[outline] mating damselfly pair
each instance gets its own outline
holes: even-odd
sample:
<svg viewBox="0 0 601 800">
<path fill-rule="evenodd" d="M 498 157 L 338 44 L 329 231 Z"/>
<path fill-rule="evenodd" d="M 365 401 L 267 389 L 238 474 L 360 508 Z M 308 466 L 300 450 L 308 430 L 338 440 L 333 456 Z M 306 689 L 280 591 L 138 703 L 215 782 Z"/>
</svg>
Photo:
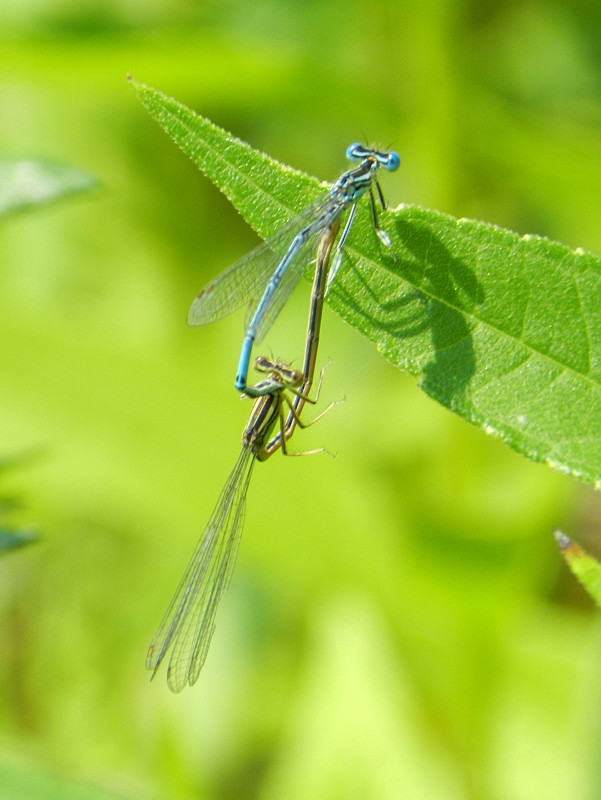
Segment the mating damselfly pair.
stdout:
<svg viewBox="0 0 601 800">
<path fill-rule="evenodd" d="M 315 403 L 309 396 L 315 371 L 324 298 L 341 265 L 343 248 L 352 225 L 358 202 L 365 193 L 369 196 L 374 228 L 381 242 L 389 248 L 392 241 L 379 224 L 374 186 L 382 209 L 387 208 L 376 176 L 380 168 L 393 172 L 400 166 L 400 158 L 395 151 L 378 151 L 356 143 L 347 148 L 347 158 L 359 164 L 342 174 L 325 195 L 282 227 L 275 236 L 238 261 L 206 286 L 193 301 L 188 319 L 190 325 L 200 325 L 214 321 L 249 303 L 249 309 L 235 383 L 237 389 L 255 400 L 242 440 L 242 451 L 227 481 L 175 594 L 148 650 L 146 666 L 154 675 L 168 654 L 167 682 L 175 693 L 196 681 L 206 657 L 214 629 L 217 606 L 229 582 L 241 535 L 247 490 L 255 461 L 264 461 L 278 450 L 290 456 L 286 444 L 297 426 L 306 427 L 300 416 L 306 402 Z M 255 361 L 255 368 L 266 376 L 254 385 L 247 385 L 252 348 L 265 335 L 289 297 L 315 253 L 315 268 L 302 370 L 294 370 L 285 363 L 259 356 Z M 341 235 L 337 239 L 342 217 L 349 210 Z"/>
</svg>

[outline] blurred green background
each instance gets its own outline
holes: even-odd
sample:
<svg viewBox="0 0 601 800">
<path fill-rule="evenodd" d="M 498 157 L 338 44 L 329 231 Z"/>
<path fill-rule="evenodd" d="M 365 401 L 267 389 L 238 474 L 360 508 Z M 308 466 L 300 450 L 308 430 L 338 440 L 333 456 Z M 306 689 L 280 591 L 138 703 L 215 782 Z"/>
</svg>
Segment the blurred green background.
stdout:
<svg viewBox="0 0 601 800">
<path fill-rule="evenodd" d="M 347 399 L 317 426 L 294 437 L 295 449 L 325 446 L 338 457 L 272 458 L 254 471 L 240 555 L 206 665 L 195 688 L 173 697 L 162 674 L 151 684 L 144 670 L 145 651 L 235 459 L 248 411 L 231 387 L 242 329 L 242 314 L 201 330 L 186 328 L 186 309 L 201 285 L 257 243 L 256 236 L 144 112 L 125 80 L 126 72 L 187 104 L 271 155 L 329 181 L 345 168 L 344 149 L 356 139 L 395 147 L 404 159 L 399 173 L 382 178 L 388 201 L 415 203 L 601 252 L 601 6 L 591 0 L 476 2 L 230 0 L 226 2 L 5 0 L 0 3 L 0 147 L 4 155 L 50 158 L 88 170 L 103 184 L 95 194 L 5 220 L 0 231 L 0 439 L 3 456 L 35 449 L 38 457 L 4 478 L 4 490 L 27 500 L 15 522 L 36 527 L 43 541 L 0 562 L 0 798 L 302 799 L 535 800 L 601 798 L 601 628 L 589 603 L 561 563 L 549 531 L 559 525 L 598 555 L 601 507 L 592 490 L 523 459 L 433 403 L 405 376 L 389 367 L 370 344 L 326 310 L 321 352 L 326 400 Z M 279 357 L 300 357 L 309 289 L 304 285 L 273 329 L 263 348 Z"/>
</svg>

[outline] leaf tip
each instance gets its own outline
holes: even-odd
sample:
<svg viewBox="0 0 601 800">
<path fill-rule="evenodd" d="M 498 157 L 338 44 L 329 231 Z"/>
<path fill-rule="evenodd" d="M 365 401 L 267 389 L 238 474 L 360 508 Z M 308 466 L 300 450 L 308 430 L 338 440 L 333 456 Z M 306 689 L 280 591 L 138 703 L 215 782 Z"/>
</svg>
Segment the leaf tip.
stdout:
<svg viewBox="0 0 601 800">
<path fill-rule="evenodd" d="M 554 537 L 561 551 L 566 550 L 572 543 L 571 539 L 565 534 L 557 529 L 553 531 Z"/>
<path fill-rule="evenodd" d="M 559 547 L 561 554 L 573 571 L 577 572 L 579 565 L 591 563 L 595 563 L 595 560 L 577 543 L 561 531 L 555 529 L 554 536 Z"/>
<path fill-rule="evenodd" d="M 128 84 L 137 92 L 142 88 L 142 84 L 128 71 L 125 76 Z"/>
</svg>

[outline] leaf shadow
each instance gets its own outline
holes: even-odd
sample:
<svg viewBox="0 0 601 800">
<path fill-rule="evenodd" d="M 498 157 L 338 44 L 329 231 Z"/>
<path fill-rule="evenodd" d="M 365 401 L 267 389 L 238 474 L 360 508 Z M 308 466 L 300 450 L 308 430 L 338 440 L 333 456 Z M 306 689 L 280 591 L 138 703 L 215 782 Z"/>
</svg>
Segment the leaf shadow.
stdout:
<svg viewBox="0 0 601 800">
<path fill-rule="evenodd" d="M 476 370 L 472 332 L 465 314 L 483 302 L 484 293 L 481 285 L 466 261 L 453 254 L 445 243 L 427 225 L 396 218 L 395 253 L 379 255 L 380 267 L 370 269 L 364 260 L 351 261 L 348 280 L 338 284 L 336 293 L 359 319 L 364 318 L 369 321 L 364 330 L 374 339 L 374 330 L 381 330 L 388 341 L 395 340 L 398 346 L 387 348 L 387 356 L 399 351 L 398 362 L 403 363 L 403 340 L 419 336 L 430 329 L 431 335 L 427 350 L 429 358 L 424 364 L 424 350 L 418 353 L 419 371 L 422 376 L 422 386 L 426 392 L 450 407 L 460 406 L 467 398 L 470 381 Z"/>
<path fill-rule="evenodd" d="M 484 301 L 484 291 L 474 272 L 464 260 L 452 254 L 445 243 L 428 227 L 412 221 L 397 219 L 395 227 L 399 239 L 410 257 L 398 257 L 403 277 L 409 280 L 430 298 L 427 304 L 427 314 L 432 334 L 432 358 L 423 369 L 423 388 L 431 395 L 446 398 L 446 403 L 454 406 L 465 394 L 476 368 L 472 333 L 465 314 L 466 310 L 472 310 Z"/>
</svg>

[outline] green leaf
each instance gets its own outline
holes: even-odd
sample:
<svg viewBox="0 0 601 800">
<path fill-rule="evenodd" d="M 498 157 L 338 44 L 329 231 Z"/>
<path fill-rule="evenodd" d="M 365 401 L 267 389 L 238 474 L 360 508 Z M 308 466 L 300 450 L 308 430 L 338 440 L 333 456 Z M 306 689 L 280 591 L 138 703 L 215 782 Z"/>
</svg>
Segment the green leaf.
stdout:
<svg viewBox="0 0 601 800">
<path fill-rule="evenodd" d="M 88 174 L 78 169 L 49 161 L 34 159 L 13 159 L 0 157 L 0 217 L 50 203 L 76 193 L 87 191 L 97 186 L 96 180 Z"/>
<path fill-rule="evenodd" d="M 37 535 L 31 531 L 16 531 L 8 529 L 0 529 L 0 555 L 2 555 L 13 550 L 18 549 L 29 544 L 37 541 L 38 539 Z"/>
<path fill-rule="evenodd" d="M 601 608 L 601 564 L 579 545 L 560 531 L 555 531 L 554 534 L 562 555 L 571 571 L 587 591 L 597 605 Z"/>
<path fill-rule="evenodd" d="M 421 387 L 436 400 L 530 459 L 592 482 L 601 483 L 601 260 L 595 256 L 536 236 L 521 236 L 489 224 L 404 205 L 381 216 L 393 247 L 385 249 L 374 234 L 367 202 L 361 204 L 347 243 L 342 268 L 333 285 L 328 303 L 340 316 L 374 342 L 387 360 L 421 379 Z M 132 85 L 146 108 L 180 147 L 225 194 L 254 229 L 265 238 L 325 190 L 317 180 L 274 161 L 162 93 L 132 80 Z"/>
</svg>

